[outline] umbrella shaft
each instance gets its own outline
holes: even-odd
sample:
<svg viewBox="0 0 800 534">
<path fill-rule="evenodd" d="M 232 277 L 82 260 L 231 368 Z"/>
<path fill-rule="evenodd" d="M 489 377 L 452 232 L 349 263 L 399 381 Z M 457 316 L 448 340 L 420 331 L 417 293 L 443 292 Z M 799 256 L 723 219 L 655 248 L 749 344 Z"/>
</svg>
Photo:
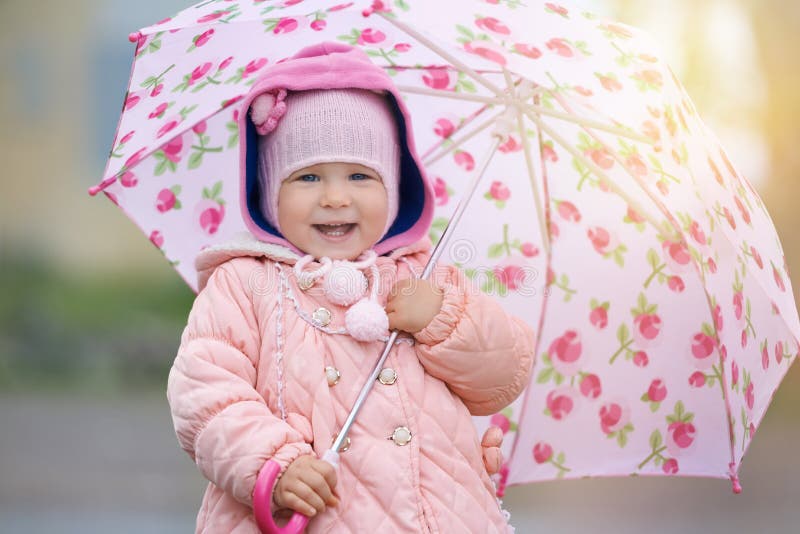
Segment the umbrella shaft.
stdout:
<svg viewBox="0 0 800 534">
<path fill-rule="evenodd" d="M 349 431 L 368 394 L 369 394 L 383 367 L 385 361 L 398 336 L 399 331 L 392 331 L 385 345 L 381 355 L 369 377 L 362 388 L 349 414 L 330 449 L 338 452 L 340 447 L 346 438 Z"/>
<path fill-rule="evenodd" d="M 459 202 L 453 214 L 444 230 L 440 239 L 432 251 L 430 258 L 423 271 L 421 277 L 423 279 L 427 279 L 430 275 L 451 237 L 452 231 L 458 224 L 484 173 L 491 159 L 501 142 L 501 137 L 494 136 L 493 142 L 487 151 L 480 166 L 476 170 L 463 198 Z"/>
</svg>

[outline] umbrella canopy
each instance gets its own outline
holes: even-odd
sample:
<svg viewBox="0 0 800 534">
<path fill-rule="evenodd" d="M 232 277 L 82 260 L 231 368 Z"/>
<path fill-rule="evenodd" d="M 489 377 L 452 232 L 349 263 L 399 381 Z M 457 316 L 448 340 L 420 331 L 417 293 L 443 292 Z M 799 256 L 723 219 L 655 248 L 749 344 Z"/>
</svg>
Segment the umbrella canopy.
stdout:
<svg viewBox="0 0 800 534">
<path fill-rule="evenodd" d="M 459 264 L 476 286 L 499 297 L 508 309 L 527 320 L 539 333 L 533 383 L 513 405 L 491 418 L 475 419 L 479 427 L 492 422 L 507 432 L 501 486 L 555 478 L 640 474 L 677 474 L 735 478 L 741 459 L 779 383 L 798 352 L 800 326 L 781 246 L 764 204 L 699 117 L 684 89 L 658 55 L 656 46 L 640 31 L 563 4 L 535 0 L 351 2 L 333 6 L 328 1 L 203 2 L 131 36 L 137 45 L 130 86 L 104 179 L 91 193 L 103 191 L 127 213 L 195 289 L 194 257 L 202 248 L 226 241 L 245 229 L 238 206 L 239 108 L 236 104 L 267 65 L 282 60 L 313 41 L 336 40 L 361 47 L 394 77 L 412 114 L 419 153 L 435 183 L 438 211 L 430 236 L 437 239 L 465 192 L 470 172 L 482 169 L 483 179 L 452 233 L 442 259 Z M 499 147 L 490 137 L 504 135 Z"/>
</svg>

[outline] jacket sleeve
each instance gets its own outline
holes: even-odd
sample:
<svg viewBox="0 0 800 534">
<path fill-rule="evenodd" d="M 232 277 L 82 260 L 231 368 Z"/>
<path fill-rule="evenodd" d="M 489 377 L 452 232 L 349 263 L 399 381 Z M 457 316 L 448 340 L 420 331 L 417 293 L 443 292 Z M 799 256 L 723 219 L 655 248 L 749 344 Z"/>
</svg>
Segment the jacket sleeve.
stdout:
<svg viewBox="0 0 800 534">
<path fill-rule="evenodd" d="M 217 268 L 195 301 L 182 337 L 178 353 L 169 375 L 167 393 L 176 433 L 181 446 L 192 458 L 206 478 L 244 504 L 252 506 L 252 494 L 257 476 L 264 463 L 270 459 L 279 463 L 282 471 L 298 456 L 312 453 L 310 445 L 304 441 L 302 434 L 273 414 L 263 398 L 255 388 L 260 341 L 259 326 L 249 293 L 229 261 Z"/>
<path fill-rule="evenodd" d="M 527 386 L 533 360 L 534 334 L 531 328 L 521 320 L 506 313 L 498 303 L 488 296 L 470 288 L 460 270 L 454 267 L 438 268 L 433 284 L 443 290 L 443 303 L 440 311 L 426 328 L 416 333 L 419 359 L 428 373 L 445 382 L 453 392 L 459 396 L 473 415 L 486 415 L 494 413 L 511 403 Z"/>
</svg>

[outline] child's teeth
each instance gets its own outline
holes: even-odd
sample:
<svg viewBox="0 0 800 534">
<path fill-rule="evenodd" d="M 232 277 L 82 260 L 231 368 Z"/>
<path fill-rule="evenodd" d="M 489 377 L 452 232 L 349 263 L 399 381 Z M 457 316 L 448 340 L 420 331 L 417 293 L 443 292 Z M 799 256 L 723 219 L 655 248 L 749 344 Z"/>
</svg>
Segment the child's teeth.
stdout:
<svg viewBox="0 0 800 534">
<path fill-rule="evenodd" d="M 321 232 L 332 237 L 336 237 L 344 235 L 350 227 L 349 222 L 344 224 L 328 225 L 318 225 Z"/>
</svg>

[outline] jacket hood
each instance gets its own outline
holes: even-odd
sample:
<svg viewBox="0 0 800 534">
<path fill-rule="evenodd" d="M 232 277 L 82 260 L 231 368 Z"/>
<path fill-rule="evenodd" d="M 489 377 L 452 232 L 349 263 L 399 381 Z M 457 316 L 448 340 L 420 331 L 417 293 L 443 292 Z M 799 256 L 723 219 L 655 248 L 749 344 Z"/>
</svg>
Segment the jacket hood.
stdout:
<svg viewBox="0 0 800 534">
<path fill-rule="evenodd" d="M 409 113 L 391 79 L 381 68 L 374 65 L 366 54 L 359 49 L 341 43 L 325 42 L 302 49 L 295 55 L 266 69 L 242 101 L 238 121 L 240 142 L 240 207 L 243 219 L 249 231 L 261 242 L 286 246 L 295 253 L 301 253 L 265 220 L 260 209 L 260 190 L 257 177 L 258 135 L 248 113 L 252 101 L 260 94 L 274 90 L 300 91 L 315 89 L 362 89 L 386 92 L 393 110 L 401 144 L 399 198 L 398 215 L 386 234 L 373 248 L 379 256 L 417 242 L 427 234 L 433 217 L 433 193 L 431 185 L 419 160 L 414 143 Z"/>
</svg>

